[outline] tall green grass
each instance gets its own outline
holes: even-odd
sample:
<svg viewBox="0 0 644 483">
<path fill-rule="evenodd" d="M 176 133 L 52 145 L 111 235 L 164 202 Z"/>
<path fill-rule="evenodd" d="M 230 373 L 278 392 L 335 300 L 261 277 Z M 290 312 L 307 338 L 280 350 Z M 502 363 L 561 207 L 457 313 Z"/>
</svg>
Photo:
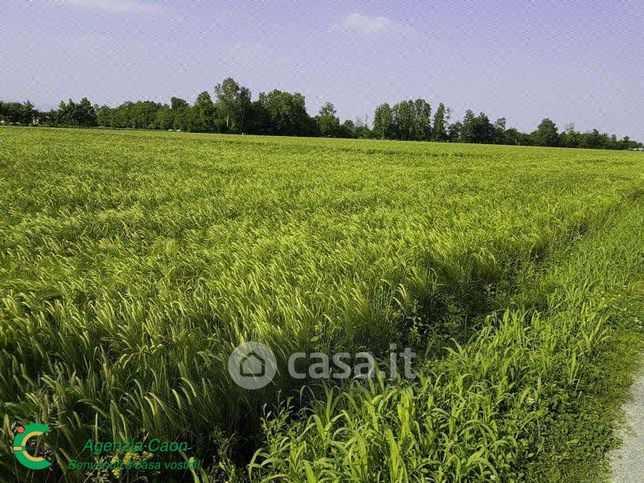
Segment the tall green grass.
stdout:
<svg viewBox="0 0 644 483">
<path fill-rule="evenodd" d="M 569 250 L 561 250 L 563 257 L 550 265 L 547 271 L 523 286 L 514 301 L 515 306 L 498 315 L 489 316 L 480 332 L 471 342 L 452 351 L 444 360 L 427 365 L 419 382 L 393 384 L 382 381 L 367 385 L 358 383 L 340 392 L 328 392 L 324 398 L 292 419 L 287 409 L 269 416 L 264 423 L 267 445 L 256 453 L 250 474 L 253 480 L 275 481 L 429 481 L 442 482 L 465 481 L 551 481 L 552 475 L 533 464 L 558 451 L 547 447 L 548 431 L 559 414 L 581 396 L 578 388 L 599 350 L 616 329 L 628 325 L 637 328 L 634 307 L 644 308 L 644 297 L 640 291 L 630 291 L 630 297 L 623 298 L 624 288 L 641 284 L 644 249 L 641 242 L 641 228 L 644 224 L 644 210 L 640 204 L 603 230 Z M 609 448 L 607 442 L 597 442 L 593 433 L 591 441 L 567 441 L 565 445 Z M 570 449 L 564 446 L 553 458 L 564 462 Z M 543 310 L 526 309 L 526 301 L 532 306 L 543 305 Z"/>
<path fill-rule="evenodd" d="M 259 340 L 273 347 L 282 371 L 289 353 L 314 349 L 332 351 L 383 350 L 392 342 L 406 342 L 422 349 L 431 341 L 443 342 L 471 331 L 471 320 L 490 309 L 496 293 L 513 290 L 520 272 L 543 259 L 552 248 L 570 242 L 628 201 L 641 187 L 641 157 L 637 153 L 488 146 L 200 135 L 168 133 L 27 129 L 0 129 L 0 388 L 5 436 L 15 422 L 47 421 L 60 446 L 57 458 L 64 463 L 88 436 L 123 439 L 156 436 L 189 440 L 196 455 L 211 455 L 219 445 L 219 435 L 236 432 L 240 447 L 252 448 L 263 407 L 296 393 L 299 387 L 282 374 L 264 391 L 250 392 L 234 386 L 225 368 L 229 352 L 242 341 Z M 2 458 L 1 468 L 13 472 L 12 459 Z M 0 444 L 6 452 L 8 436 Z"/>
</svg>

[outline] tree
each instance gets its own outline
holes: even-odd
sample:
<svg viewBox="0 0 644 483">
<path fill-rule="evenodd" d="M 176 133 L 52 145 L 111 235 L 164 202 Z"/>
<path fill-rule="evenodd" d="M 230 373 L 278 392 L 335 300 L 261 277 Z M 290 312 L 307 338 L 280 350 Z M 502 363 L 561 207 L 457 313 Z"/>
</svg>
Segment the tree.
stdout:
<svg viewBox="0 0 644 483">
<path fill-rule="evenodd" d="M 463 125 L 461 121 L 457 121 L 449 124 L 447 132 L 448 140 L 450 142 L 460 142 L 462 141 L 461 137 Z"/>
<path fill-rule="evenodd" d="M 113 127 L 113 109 L 108 106 L 104 105 L 97 108 L 97 125 L 103 127 Z"/>
<path fill-rule="evenodd" d="M 522 134 L 515 128 L 510 128 L 505 131 L 504 136 L 504 144 L 515 145 L 522 145 Z"/>
<path fill-rule="evenodd" d="M 375 136 L 380 139 L 391 139 L 394 131 L 393 116 L 392 110 L 389 104 L 385 103 L 378 106 L 375 111 L 374 118 L 374 126 L 373 131 Z"/>
<path fill-rule="evenodd" d="M 339 126 L 335 136 L 341 138 L 347 138 L 356 137 L 355 135 L 356 127 L 353 121 L 349 120 L 344 120 L 346 121 Z"/>
<path fill-rule="evenodd" d="M 176 110 L 189 107 L 189 103 L 185 100 L 180 98 L 175 97 L 171 97 L 171 109 Z"/>
<path fill-rule="evenodd" d="M 564 125 L 564 129 L 559 138 L 559 145 L 565 147 L 579 147 L 581 135 L 575 129 L 575 123 L 569 123 Z"/>
<path fill-rule="evenodd" d="M 194 108 L 195 112 L 196 130 L 200 132 L 214 132 L 215 128 L 215 107 L 210 95 L 206 90 L 205 92 L 200 93 L 196 100 Z"/>
<path fill-rule="evenodd" d="M 532 137 L 536 145 L 541 146 L 557 146 L 559 141 L 558 130 L 556 124 L 552 120 L 545 118 L 538 126 L 536 130 L 532 133 Z"/>
<path fill-rule="evenodd" d="M 308 115 L 303 94 L 275 90 L 260 94 L 259 99 L 252 103 L 250 91 L 231 78 L 227 78 L 215 87 L 216 100 L 206 91 L 199 94 L 193 106 L 179 97 L 171 97 L 169 105 L 147 101 L 127 101 L 115 107 L 93 105 L 88 99 L 61 101 L 58 108 L 47 112 L 38 112 L 30 102 L 0 102 L 0 124 L 33 124 L 80 127 L 102 126 L 115 128 L 172 129 L 203 132 L 249 133 L 300 136 L 315 136 L 445 141 L 452 142 L 487 143 L 595 148 L 604 149 L 628 149 L 641 148 L 643 144 L 626 137 L 622 139 L 595 129 L 582 133 L 575 130 L 574 123 L 567 124 L 560 135 L 554 122 L 546 117 L 532 133 L 523 133 L 514 128 L 507 128 L 506 118 L 499 118 L 492 124 L 486 115 L 468 110 L 462 121 L 450 122 L 450 109 L 440 103 L 433 117 L 430 104 L 423 99 L 403 100 L 392 107 L 387 103 L 376 106 L 373 129 L 369 128 L 367 117 L 341 123 L 333 104 L 327 101 L 313 119 Z"/>
<path fill-rule="evenodd" d="M 33 104 L 28 101 L 24 103 L 14 102 L 5 103 L 0 101 L 0 123 L 19 124 L 31 124 L 37 116 L 38 112 L 34 108 Z"/>
<path fill-rule="evenodd" d="M 394 105 L 392 110 L 395 138 L 402 140 L 411 140 L 416 139 L 416 125 L 417 123 L 414 102 L 410 100 L 400 102 Z"/>
<path fill-rule="evenodd" d="M 473 111 L 467 110 L 462 123 L 461 132 L 461 141 L 469 143 L 481 143 L 486 144 L 493 143 L 494 139 L 494 127 L 490 122 L 488 116 L 481 112 L 478 116 L 474 115 Z"/>
<path fill-rule="evenodd" d="M 340 123 L 339 119 L 336 115 L 336 111 L 334 107 L 330 102 L 326 102 L 321 108 L 317 117 L 317 122 L 319 127 L 320 135 L 326 137 L 334 137 L 340 135 Z"/>
<path fill-rule="evenodd" d="M 58 112 L 57 117 L 57 124 L 63 126 L 72 126 L 76 125 L 75 120 L 75 115 L 76 105 L 70 98 L 67 103 L 61 100 L 59 104 Z"/>
<path fill-rule="evenodd" d="M 158 114 L 160 110 L 164 109 L 170 112 L 170 107 L 151 101 L 138 101 L 133 103 L 128 101 L 114 108 L 106 106 L 96 107 L 94 109 L 96 116 L 95 124 L 103 127 L 122 128 L 156 129 L 161 127 L 158 121 Z M 89 114 L 87 117 L 91 119 L 93 115 Z M 173 126 L 171 121 L 168 127 Z"/>
<path fill-rule="evenodd" d="M 476 121 L 476 117 L 473 111 L 468 109 L 465 113 L 462 123 L 460 131 L 460 140 L 464 142 L 470 143 L 474 142 L 474 134 L 473 132 Z"/>
<path fill-rule="evenodd" d="M 60 101 L 56 122 L 58 125 L 78 127 L 93 127 L 97 125 L 97 116 L 96 109 L 86 97 L 83 97 L 79 103 L 75 103 L 73 100 L 69 99 L 67 103 Z"/>
<path fill-rule="evenodd" d="M 250 105 L 246 114 L 244 123 L 247 132 L 257 134 L 270 134 L 271 129 L 269 122 L 268 117 L 263 105 L 258 101 L 254 101 Z M 217 132 L 221 132 L 225 130 L 225 123 L 218 115 L 216 118 L 216 128 Z"/>
<path fill-rule="evenodd" d="M 249 89 L 239 85 L 233 78 L 226 78 L 222 83 L 215 86 L 216 102 L 216 106 L 218 113 L 224 121 L 226 132 L 239 133 L 244 131 L 244 121 L 251 104 L 251 93 Z"/>
<path fill-rule="evenodd" d="M 373 134 L 367 123 L 366 116 L 364 121 L 361 117 L 357 117 L 354 124 L 354 132 L 353 136 L 357 138 L 362 138 L 367 139 L 373 137 Z"/>
<path fill-rule="evenodd" d="M 77 111 L 75 114 L 77 118 L 78 125 L 85 127 L 97 127 L 97 118 L 96 109 L 86 97 L 83 97 L 80 102 L 77 106 Z"/>
<path fill-rule="evenodd" d="M 436 141 L 442 142 L 448 140 L 446 125 L 446 110 L 444 104 L 440 103 L 438 107 L 434 116 L 432 139 Z"/>
<path fill-rule="evenodd" d="M 429 103 L 423 99 L 418 99 L 413 103 L 414 111 L 414 140 L 427 140 L 431 139 L 431 107 Z"/>
<path fill-rule="evenodd" d="M 156 113 L 154 123 L 155 128 L 164 130 L 168 130 L 173 128 L 174 122 L 174 113 L 172 109 L 167 105 L 163 105 Z"/>
<path fill-rule="evenodd" d="M 173 112 L 173 126 L 175 130 L 186 131 L 198 131 L 199 122 L 196 110 L 189 106 L 180 108 Z"/>
<path fill-rule="evenodd" d="M 291 93 L 278 90 L 274 90 L 268 93 L 260 93 L 258 102 L 266 122 L 265 127 L 267 134 L 298 136 L 314 135 L 317 131 L 317 123 L 307 114 L 305 106 L 305 98 L 299 93 Z"/>
<path fill-rule="evenodd" d="M 186 100 L 172 96 L 170 106 L 172 117 L 172 128 L 176 130 L 186 131 L 191 130 L 192 127 L 197 124 L 194 120 L 194 115 L 193 110 L 190 105 Z"/>
<path fill-rule="evenodd" d="M 506 125 L 507 123 L 506 118 L 503 117 L 496 120 L 493 125 L 494 132 L 493 135 L 493 142 L 496 144 L 506 144 Z"/>
<path fill-rule="evenodd" d="M 608 142 L 608 136 L 600 133 L 597 129 L 591 130 L 593 131 L 582 134 L 581 139 L 580 147 L 598 149 L 606 149 Z"/>
</svg>

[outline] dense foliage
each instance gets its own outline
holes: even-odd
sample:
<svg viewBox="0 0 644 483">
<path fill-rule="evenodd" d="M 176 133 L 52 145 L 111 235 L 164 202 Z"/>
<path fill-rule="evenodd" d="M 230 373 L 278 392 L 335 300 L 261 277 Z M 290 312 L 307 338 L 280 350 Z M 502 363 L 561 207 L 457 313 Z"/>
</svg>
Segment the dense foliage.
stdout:
<svg viewBox="0 0 644 483">
<path fill-rule="evenodd" d="M 268 417 L 264 425 L 267 443 L 256 455 L 251 470 L 252 479 L 267 480 L 279 474 L 287 481 L 425 481 L 429 482 L 482 481 L 588 481 L 575 479 L 567 471 L 575 445 L 594 458 L 602 458 L 614 442 L 604 420 L 595 421 L 595 428 L 584 435 L 588 441 L 574 441 L 586 416 L 578 413 L 581 387 L 599 351 L 618 327 L 641 331 L 637 324 L 644 300 L 636 285 L 642 280 L 637 270 L 644 256 L 638 227 L 644 222 L 644 212 L 640 206 L 611 221 L 605 229 L 569 250 L 559 250 L 565 255 L 535 279 L 527 280 L 510 302 L 514 307 L 488 316 L 472 341 L 451 351 L 444 359 L 426 362 L 422 378 L 413 383 L 378 380 L 373 384 L 356 383 L 342 391 L 329 391 L 324 398 L 298 413 L 295 422 L 288 408 Z M 558 418 L 571 411 L 579 423 L 564 428 L 563 447 L 549 448 L 550 429 L 561 430 Z M 619 297 L 630 287 L 630 298 Z"/>
<path fill-rule="evenodd" d="M 61 102 L 58 110 L 38 113 L 30 103 L 0 103 L 0 124 L 32 124 L 69 127 L 97 127 L 174 130 L 199 132 L 261 134 L 287 136 L 314 136 L 345 138 L 364 138 L 493 144 L 551 146 L 614 149 L 632 149 L 642 147 L 641 143 L 633 141 L 626 137 L 622 139 L 595 130 L 585 133 L 577 132 L 572 124 L 567 125 L 564 132 L 560 134 L 556 125 L 549 119 L 544 119 L 533 133 L 522 133 L 514 128 L 506 128 L 506 121 L 504 117 L 492 123 L 484 112 L 477 115 L 469 109 L 461 121 L 450 122 L 451 111 L 440 102 L 432 118 L 432 106 L 425 99 L 405 100 L 391 106 L 385 103 L 375 109 L 373 128 L 360 118 L 341 123 L 333 104 L 326 102 L 314 118 L 306 112 L 305 99 L 301 94 L 276 90 L 259 94 L 258 100 L 252 101 L 250 90 L 229 77 L 214 88 L 214 99 L 207 90 L 199 94 L 193 105 L 183 99 L 172 97 L 169 105 L 150 101 L 126 102 L 116 107 L 92 106 L 87 97 L 78 102 Z"/>
<path fill-rule="evenodd" d="M 466 145 L 208 135 L 143 131 L 41 130 L 10 128 L 0 130 L 0 340 L 0 387 L 3 421 L 0 451 L 6 454 L 14 422 L 47 421 L 58 448 L 56 469 L 77 454 L 84 438 L 149 438 L 154 436 L 190 441 L 190 456 L 202 458 L 214 472 L 224 460 L 212 459 L 224 447 L 222 435 L 231 435 L 240 459 L 265 443 L 256 460 L 258 478 L 283 472 L 293 475 L 346 476 L 352 471 L 381 479 L 432 468 L 413 456 L 420 453 L 449 458 L 444 475 L 502 474 L 516 468 L 526 449 L 513 432 L 525 424 L 515 396 L 534 403 L 538 415 L 546 414 L 545 394 L 566 392 L 577 376 L 570 354 L 581 360 L 588 355 L 584 340 L 600 340 L 599 319 L 577 305 L 557 316 L 555 334 L 548 314 L 529 316 L 519 310 L 484 325 L 484 315 L 497 308 L 497 295 L 514 290 L 521 274 L 536 266 L 554 247 L 566 245 L 636 198 L 642 182 L 640 153 Z M 264 407 L 298 394 L 304 381 L 288 379 L 284 367 L 291 352 L 311 350 L 383 353 L 392 342 L 412 345 L 430 365 L 452 339 L 462 340 L 482 329 L 481 344 L 428 369 L 448 372 L 442 377 L 427 373 L 420 385 L 358 390 L 331 402 L 318 446 L 306 415 L 291 433 L 280 420 L 268 423 L 266 440 L 258 432 Z M 261 341 L 273 347 L 280 371 L 273 384 L 258 392 L 238 388 L 228 375 L 226 361 L 232 349 L 246 339 Z M 405 443 L 419 445 L 402 455 L 391 438 L 394 428 Z M 16 471 L 11 458 L 0 457 L 0 474 Z M 362 452 L 377 465 L 366 468 L 351 463 Z M 482 419 L 467 427 L 453 425 L 479 411 Z M 230 110 L 229 125 L 245 121 L 246 112 Z M 355 435 L 379 437 L 365 447 Z M 554 385 L 539 389 L 538 372 Z M 416 409 L 413 397 L 435 405 Z M 527 344 L 512 346 L 514 335 Z M 458 437 L 460 446 L 444 447 Z M 316 455 L 338 460 L 319 462 Z"/>
</svg>

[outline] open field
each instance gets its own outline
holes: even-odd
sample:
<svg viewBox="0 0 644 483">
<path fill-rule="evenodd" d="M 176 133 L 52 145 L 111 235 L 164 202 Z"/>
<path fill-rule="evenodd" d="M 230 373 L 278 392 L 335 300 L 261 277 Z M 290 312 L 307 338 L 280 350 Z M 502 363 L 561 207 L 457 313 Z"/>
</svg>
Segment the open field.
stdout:
<svg viewBox="0 0 644 483">
<path fill-rule="evenodd" d="M 611 322 L 633 316 L 604 310 L 616 292 L 637 283 L 642 259 L 641 232 L 644 157 L 640 153 L 501 146 L 205 135 L 157 132 L 2 128 L 0 132 L 0 388 L 3 418 L 0 475 L 17 471 L 13 458 L 6 458 L 15 422 L 46 421 L 60 450 L 53 454 L 59 471 L 89 437 L 124 440 L 157 437 L 190 441 L 190 455 L 203 459 L 206 469 L 198 474 L 248 476 L 245 466 L 255 453 L 252 479 L 283 475 L 298 481 L 349 479 L 364 481 L 428 478 L 443 481 L 520 478 L 535 474 L 534 463 L 548 451 L 549 435 L 543 433 L 557 411 L 571 401 L 599 346 L 610 336 Z M 413 346 L 422 356 L 423 376 L 417 382 L 354 384 L 331 396 L 316 388 L 312 392 L 322 403 L 299 399 L 302 382 L 290 379 L 284 370 L 290 353 L 301 351 L 384 353 L 391 343 Z M 271 385 L 257 392 L 236 387 L 227 370 L 228 355 L 247 339 L 264 342 L 276 353 L 279 373 Z M 261 428 L 264 403 L 273 412 Z M 291 396 L 292 410 L 274 407 Z M 300 405 L 312 406 L 314 413 L 296 411 Z"/>
</svg>

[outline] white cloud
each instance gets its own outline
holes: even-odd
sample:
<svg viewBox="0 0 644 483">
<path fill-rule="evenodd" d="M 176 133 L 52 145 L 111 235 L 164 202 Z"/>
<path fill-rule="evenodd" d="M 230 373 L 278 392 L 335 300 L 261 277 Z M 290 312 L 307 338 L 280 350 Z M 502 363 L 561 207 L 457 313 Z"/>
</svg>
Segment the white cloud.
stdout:
<svg viewBox="0 0 644 483">
<path fill-rule="evenodd" d="M 333 25 L 335 30 L 344 30 L 367 35 L 385 33 L 411 34 L 415 31 L 413 27 L 405 25 L 390 18 L 382 16 L 375 17 L 356 13 L 351 13 L 338 22 Z"/>
<path fill-rule="evenodd" d="M 158 5 L 141 2 L 137 0 L 59 0 L 64 4 L 77 7 L 99 10 L 117 13 L 125 12 L 134 13 L 151 13 L 161 11 L 162 7 Z"/>
</svg>

